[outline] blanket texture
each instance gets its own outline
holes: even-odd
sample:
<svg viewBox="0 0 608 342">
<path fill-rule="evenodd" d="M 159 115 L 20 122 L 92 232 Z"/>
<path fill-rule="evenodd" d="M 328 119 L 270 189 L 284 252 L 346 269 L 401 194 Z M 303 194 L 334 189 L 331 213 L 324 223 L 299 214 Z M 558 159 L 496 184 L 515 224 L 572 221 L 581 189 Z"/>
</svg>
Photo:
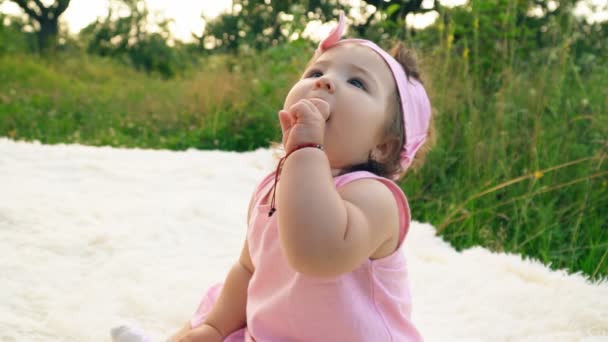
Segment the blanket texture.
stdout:
<svg viewBox="0 0 608 342">
<path fill-rule="evenodd" d="M 221 280 L 238 255 L 245 235 L 247 205 L 255 184 L 275 166 L 273 151 L 265 149 L 247 153 L 190 150 L 182 152 L 87 147 L 78 145 L 45 145 L 0 139 L 0 341 L 109 341 L 109 328 L 123 324 L 135 323 L 160 340 L 182 326 L 190 317 L 207 287 Z M 458 252 L 435 234 L 435 229 L 430 224 L 414 222 L 407 239 L 405 251 L 408 259 L 414 302 L 414 321 L 428 341 L 608 341 L 608 283 L 589 283 L 582 275 L 550 270 L 537 261 L 525 259 L 518 255 L 495 253 L 479 247 Z"/>
</svg>

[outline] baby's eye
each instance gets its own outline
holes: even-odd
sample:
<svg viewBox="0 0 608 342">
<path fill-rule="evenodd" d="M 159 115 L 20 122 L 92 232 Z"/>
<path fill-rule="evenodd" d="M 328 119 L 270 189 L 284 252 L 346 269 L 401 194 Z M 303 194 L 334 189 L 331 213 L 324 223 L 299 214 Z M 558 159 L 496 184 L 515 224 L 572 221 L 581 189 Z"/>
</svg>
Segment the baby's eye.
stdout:
<svg viewBox="0 0 608 342">
<path fill-rule="evenodd" d="M 323 76 L 323 73 L 321 71 L 317 70 L 311 70 L 307 75 L 307 77 L 311 77 L 316 78 Z"/>
<path fill-rule="evenodd" d="M 363 81 L 357 78 L 352 78 L 348 80 L 348 82 L 356 87 L 360 88 L 361 89 L 366 90 L 366 89 L 365 85 Z"/>
</svg>

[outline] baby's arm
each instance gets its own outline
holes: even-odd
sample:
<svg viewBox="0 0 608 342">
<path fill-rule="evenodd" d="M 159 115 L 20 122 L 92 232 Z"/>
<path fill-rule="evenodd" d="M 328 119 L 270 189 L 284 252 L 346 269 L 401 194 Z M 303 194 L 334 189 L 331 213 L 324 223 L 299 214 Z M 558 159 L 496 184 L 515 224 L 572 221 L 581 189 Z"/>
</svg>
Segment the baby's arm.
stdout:
<svg viewBox="0 0 608 342">
<path fill-rule="evenodd" d="M 305 148 L 293 152 L 285 161 L 277 191 L 277 210 L 282 247 L 291 265 L 299 272 L 315 276 L 332 277 L 351 271 L 370 258 L 386 256 L 396 249 L 399 239 L 399 220 L 397 204 L 393 195 L 387 186 L 376 180 L 368 179 L 357 180 L 347 184 L 338 191 L 334 184 L 328 159 L 323 150 L 312 148 Z"/>
<path fill-rule="evenodd" d="M 246 311 L 247 291 L 248 285 L 254 270 L 249 254 L 249 250 L 247 241 L 246 239 L 239 260 L 234 264 L 228 274 L 218 299 L 209 315 L 203 324 L 213 327 L 225 337 L 246 325 Z"/>
<path fill-rule="evenodd" d="M 238 261 L 233 265 L 226 278 L 219 296 L 215 304 L 204 323 L 194 329 L 177 334 L 171 341 L 223 341 L 226 336 L 246 325 L 246 311 L 247 291 L 250 279 L 254 271 L 254 267 L 250 257 L 247 239 L 246 238 Z M 249 220 L 250 214 L 253 202 L 253 195 L 249 205 L 247 223 Z"/>
</svg>

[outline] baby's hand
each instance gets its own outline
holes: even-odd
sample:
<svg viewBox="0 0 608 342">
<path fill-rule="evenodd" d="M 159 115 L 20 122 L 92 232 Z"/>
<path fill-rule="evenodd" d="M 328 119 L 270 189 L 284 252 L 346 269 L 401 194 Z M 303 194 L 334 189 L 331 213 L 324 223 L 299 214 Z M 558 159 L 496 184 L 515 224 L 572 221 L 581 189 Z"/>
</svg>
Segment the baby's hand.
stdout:
<svg viewBox="0 0 608 342">
<path fill-rule="evenodd" d="M 188 331 L 183 335 L 175 337 L 170 342 L 215 342 L 215 341 L 219 342 L 223 341 L 223 337 L 217 330 L 206 324 L 204 324 L 199 326 Z"/>
<path fill-rule="evenodd" d="M 330 113 L 329 104 L 325 101 L 317 98 L 301 99 L 288 109 L 279 111 L 279 118 L 282 130 L 283 137 L 282 141 L 286 151 L 287 152 L 291 151 L 300 144 L 309 143 L 315 143 L 323 145 L 324 141 L 325 127 L 325 123 L 329 117 Z"/>
</svg>

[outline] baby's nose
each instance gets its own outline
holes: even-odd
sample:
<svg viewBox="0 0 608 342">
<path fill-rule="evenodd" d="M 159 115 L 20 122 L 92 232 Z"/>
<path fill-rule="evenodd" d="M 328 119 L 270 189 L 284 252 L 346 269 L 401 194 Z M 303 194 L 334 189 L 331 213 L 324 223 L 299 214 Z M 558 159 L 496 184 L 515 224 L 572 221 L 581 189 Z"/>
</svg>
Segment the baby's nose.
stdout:
<svg viewBox="0 0 608 342">
<path fill-rule="evenodd" d="M 328 92 L 333 94 L 335 90 L 335 86 L 332 80 L 325 76 L 321 76 L 323 77 L 318 78 L 315 83 L 315 88 L 327 90 Z"/>
</svg>

